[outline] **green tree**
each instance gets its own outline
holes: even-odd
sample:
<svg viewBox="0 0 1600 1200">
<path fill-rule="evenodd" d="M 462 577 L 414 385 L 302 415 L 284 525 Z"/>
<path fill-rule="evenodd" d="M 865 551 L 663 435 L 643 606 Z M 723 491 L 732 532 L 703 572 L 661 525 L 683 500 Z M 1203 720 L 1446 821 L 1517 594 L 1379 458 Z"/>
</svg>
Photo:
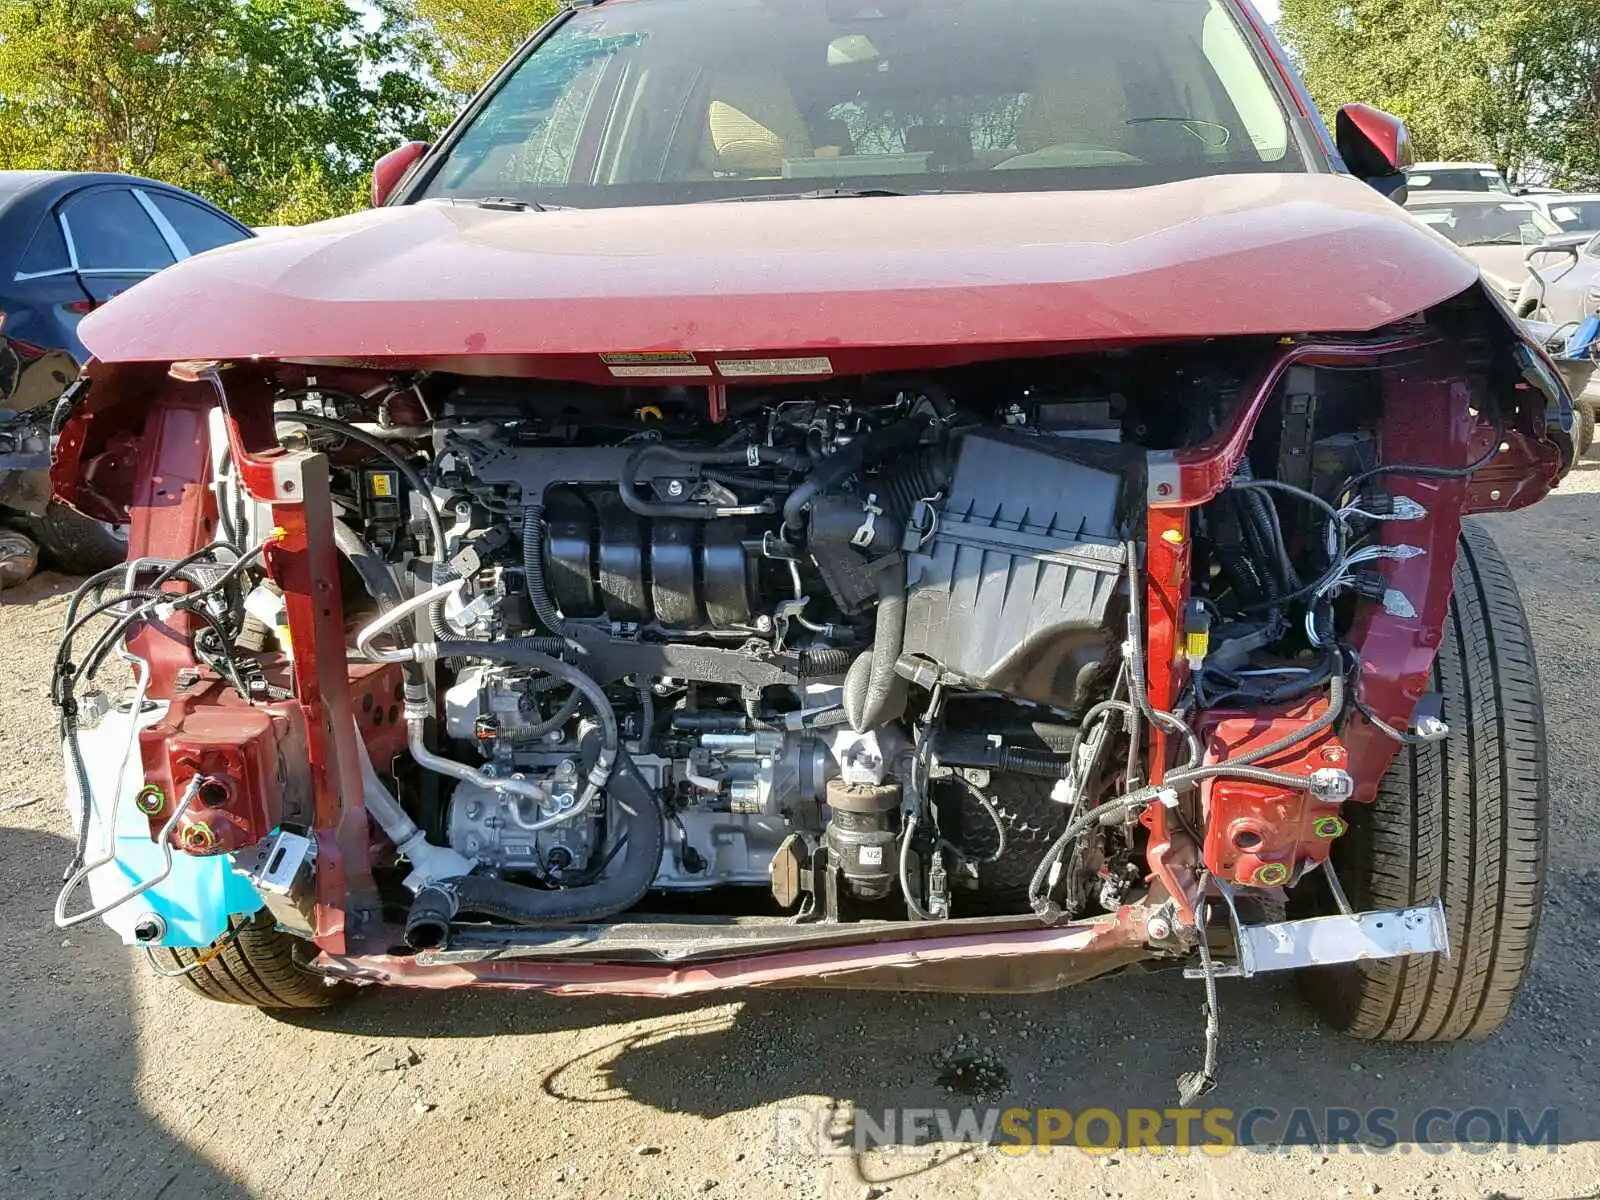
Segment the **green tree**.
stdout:
<svg viewBox="0 0 1600 1200">
<path fill-rule="evenodd" d="M 417 16 L 431 28 L 436 38 L 441 65 L 439 75 L 441 81 L 459 95 L 475 92 L 513 53 L 527 38 L 558 11 L 558 0 L 416 0 Z"/>
<path fill-rule="evenodd" d="M 441 119 L 422 32 L 400 0 L 383 0 L 360 11 L 344 0 L 0 0 L 0 167 L 127 171 L 162 178 L 206 195 L 249 223 L 271 223 L 292 210 L 327 215 L 353 207 L 372 159 L 405 137 L 426 136 Z"/>
<path fill-rule="evenodd" d="M 1324 113 L 1355 99 L 1387 108 L 1408 121 L 1419 158 L 1490 160 L 1514 177 L 1554 177 L 1572 185 L 1600 180 L 1600 0 L 1284 0 L 1279 31 L 1302 65 L 1308 88 Z"/>
</svg>

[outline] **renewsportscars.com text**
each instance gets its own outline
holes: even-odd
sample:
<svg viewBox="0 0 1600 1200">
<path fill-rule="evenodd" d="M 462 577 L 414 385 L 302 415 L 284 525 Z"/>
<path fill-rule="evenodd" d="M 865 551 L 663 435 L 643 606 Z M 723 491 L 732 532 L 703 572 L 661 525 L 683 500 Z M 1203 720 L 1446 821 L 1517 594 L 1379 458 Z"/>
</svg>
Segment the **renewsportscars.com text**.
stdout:
<svg viewBox="0 0 1600 1200">
<path fill-rule="evenodd" d="M 916 1108 L 822 1112 L 792 1107 L 777 1111 L 774 1131 L 775 1149 L 781 1153 L 854 1154 L 939 1143 L 991 1144 L 1007 1154 L 1072 1148 L 1091 1153 L 1268 1153 L 1295 1148 L 1357 1148 L 1367 1153 L 1488 1153 L 1501 1149 L 1538 1148 L 1554 1151 L 1559 1143 L 1559 1110 L 1426 1107 L 1406 1114 L 1392 1108 L 1252 1109 L 1200 1108 L 1136 1109 Z"/>
</svg>

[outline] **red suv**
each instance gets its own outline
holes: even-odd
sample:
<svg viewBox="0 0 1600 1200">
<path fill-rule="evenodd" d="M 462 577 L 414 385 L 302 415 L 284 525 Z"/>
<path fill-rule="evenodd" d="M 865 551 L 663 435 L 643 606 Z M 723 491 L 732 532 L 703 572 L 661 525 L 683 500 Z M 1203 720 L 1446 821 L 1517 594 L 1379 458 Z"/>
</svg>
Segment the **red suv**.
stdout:
<svg viewBox="0 0 1600 1200">
<path fill-rule="evenodd" d="M 1358 1036 L 1425 1041 L 1483 1035 L 1502 1022 L 1528 966 L 1538 923 L 1547 821 L 1544 731 L 1530 636 L 1505 562 L 1469 515 L 1532 504 L 1571 464 L 1571 397 L 1466 259 L 1402 212 L 1407 136 L 1393 117 L 1352 105 L 1326 130 L 1268 30 L 1239 0 L 635 0 L 573 5 L 532 38 L 434 147 L 404 146 L 377 165 L 372 211 L 180 263 L 83 322 L 95 360 L 64 405 L 55 486 L 87 515 L 131 523 L 131 565 L 89 580 L 73 603 L 57 678 L 83 850 L 56 914 L 66 924 L 99 912 L 166 971 L 214 998 L 267 1006 L 323 1005 L 359 984 L 675 995 L 764 984 L 1002 990 L 1054 988 L 1152 958 L 1183 962 L 1213 997 L 1215 978 L 1293 969 L 1334 1024 Z M 133 665 L 133 696 L 100 696 L 91 679 L 112 652 Z"/>
</svg>

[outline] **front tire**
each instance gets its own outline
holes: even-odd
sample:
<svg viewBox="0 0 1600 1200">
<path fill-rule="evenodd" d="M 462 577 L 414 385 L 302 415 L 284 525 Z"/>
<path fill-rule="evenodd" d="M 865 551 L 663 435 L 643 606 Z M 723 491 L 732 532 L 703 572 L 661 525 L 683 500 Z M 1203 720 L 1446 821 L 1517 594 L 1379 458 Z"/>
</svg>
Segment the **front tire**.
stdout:
<svg viewBox="0 0 1600 1200">
<path fill-rule="evenodd" d="M 1403 907 L 1443 899 L 1450 939 L 1450 958 L 1440 955 L 1369 961 L 1301 973 L 1307 995 L 1335 1027 L 1355 1037 L 1397 1041 L 1450 1041 L 1488 1037 L 1506 1020 L 1532 960 L 1544 891 L 1548 795 L 1543 703 L 1530 630 L 1510 571 L 1486 530 L 1469 522 L 1460 539 L 1452 602 L 1431 686 L 1443 696 L 1449 735 L 1442 743 L 1404 748 L 1380 786 L 1376 804 L 1350 806 L 1350 830 L 1335 850 L 1335 864 L 1356 910 Z"/>
<path fill-rule="evenodd" d="M 276 928 L 275 921 L 265 909 L 249 917 L 229 917 L 229 931 L 205 951 L 184 948 L 156 949 L 149 953 L 158 973 L 176 976 L 183 985 L 208 999 L 269 1009 L 321 1009 L 331 1007 L 348 998 L 354 988 L 348 983 L 329 981 L 306 968 L 301 961 L 309 944 Z"/>
<path fill-rule="evenodd" d="M 1596 423 L 1596 408 L 1594 402 L 1580 399 L 1574 404 L 1574 431 L 1575 457 L 1582 458 L 1588 454 L 1594 442 Z"/>
</svg>

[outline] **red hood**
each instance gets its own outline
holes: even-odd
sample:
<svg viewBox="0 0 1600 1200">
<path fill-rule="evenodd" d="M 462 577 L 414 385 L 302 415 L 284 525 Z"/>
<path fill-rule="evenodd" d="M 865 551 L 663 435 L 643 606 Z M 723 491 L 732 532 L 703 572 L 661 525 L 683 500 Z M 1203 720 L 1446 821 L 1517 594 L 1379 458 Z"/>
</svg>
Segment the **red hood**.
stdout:
<svg viewBox="0 0 1600 1200">
<path fill-rule="evenodd" d="M 1479 275 L 1471 263 L 1362 183 L 1330 175 L 1248 175 L 1196 180 L 1134 190 L 780 201 L 544 212 L 503 212 L 437 203 L 377 210 L 205 254 L 159 274 L 82 322 L 81 337 L 102 362 L 261 358 L 421 367 L 448 359 L 455 370 L 530 374 L 556 359 L 645 351 L 810 353 L 831 356 L 837 372 L 875 347 L 928 348 L 946 352 L 1228 335 L 1365 331 L 1422 310 L 1470 287 Z"/>
</svg>

